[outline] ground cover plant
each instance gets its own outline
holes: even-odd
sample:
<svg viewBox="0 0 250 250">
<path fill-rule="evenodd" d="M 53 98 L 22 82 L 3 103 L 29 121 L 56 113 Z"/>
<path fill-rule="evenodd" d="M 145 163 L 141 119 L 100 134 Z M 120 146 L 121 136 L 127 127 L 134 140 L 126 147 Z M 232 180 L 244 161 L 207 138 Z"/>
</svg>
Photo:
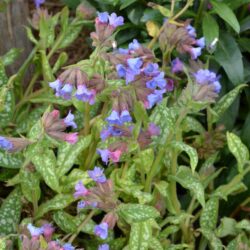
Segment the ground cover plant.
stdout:
<svg viewBox="0 0 250 250">
<path fill-rule="evenodd" d="M 7 77 L 6 68 L 17 59 L 20 51 L 14 48 L 0 57 L 0 232 L 0 249 L 50 250 L 95 249 L 103 250 L 220 249 L 250 249 L 249 192 L 249 137 L 248 133 L 249 99 L 248 85 L 249 75 L 247 56 L 249 49 L 247 36 L 249 27 L 248 1 L 157 1 L 148 3 L 143 1 L 65 1 L 61 8 L 51 13 L 47 8 L 46 1 L 36 0 L 33 14 L 26 29 L 28 37 L 33 44 L 33 49 L 16 74 Z M 89 55 L 74 55 L 74 62 L 69 56 L 67 49 L 83 33 L 89 35 L 84 44 Z M 24 75 L 32 64 L 34 73 L 28 84 L 24 82 Z M 4 1 L 2 8 L 7 8 L 8 1 Z"/>
</svg>

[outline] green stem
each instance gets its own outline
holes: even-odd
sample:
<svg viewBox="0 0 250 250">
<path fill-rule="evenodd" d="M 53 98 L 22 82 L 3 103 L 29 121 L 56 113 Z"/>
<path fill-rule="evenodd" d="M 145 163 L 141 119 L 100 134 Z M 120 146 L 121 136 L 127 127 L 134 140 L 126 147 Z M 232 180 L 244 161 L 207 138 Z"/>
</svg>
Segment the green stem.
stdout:
<svg viewBox="0 0 250 250">
<path fill-rule="evenodd" d="M 72 243 L 76 237 L 77 237 L 81 230 L 88 222 L 94 215 L 95 214 L 95 210 L 92 210 L 87 217 L 86 216 L 82 223 L 78 226 L 77 231 L 77 232 L 70 237 L 69 242 L 70 243 Z"/>
<path fill-rule="evenodd" d="M 171 5 L 170 16 L 171 18 L 174 14 L 175 0 L 171 0 Z"/>
<path fill-rule="evenodd" d="M 207 126 L 208 132 L 211 132 L 212 130 L 212 118 L 213 118 L 211 113 L 210 106 L 207 108 Z"/>
<path fill-rule="evenodd" d="M 172 18 L 170 19 L 173 21 L 180 17 L 193 3 L 193 0 L 188 0 L 186 4 L 183 9 L 182 9 Z"/>
<path fill-rule="evenodd" d="M 197 15 L 196 16 L 195 23 L 194 25 L 196 29 L 197 29 L 200 24 L 200 21 L 202 17 L 203 12 L 205 8 L 206 5 L 207 7 L 207 0 L 200 0 L 200 3 Z"/>
<path fill-rule="evenodd" d="M 90 104 L 86 102 L 85 104 L 84 117 L 84 134 L 85 136 L 89 134 L 90 126 Z"/>
</svg>

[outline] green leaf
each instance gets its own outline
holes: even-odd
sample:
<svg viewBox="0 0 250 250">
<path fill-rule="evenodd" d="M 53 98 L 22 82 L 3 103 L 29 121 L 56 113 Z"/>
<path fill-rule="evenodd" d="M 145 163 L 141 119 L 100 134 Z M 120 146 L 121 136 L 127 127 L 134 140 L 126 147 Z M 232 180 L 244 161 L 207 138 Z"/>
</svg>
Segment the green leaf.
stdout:
<svg viewBox="0 0 250 250">
<path fill-rule="evenodd" d="M 126 204 L 123 204 L 119 205 L 118 210 L 117 209 L 119 216 L 122 216 L 126 221 L 130 223 L 133 222 L 140 222 L 145 221 L 149 219 L 153 219 L 161 215 L 159 213 L 154 207 L 146 205 L 135 204 L 131 204 L 130 203 Z"/>
<path fill-rule="evenodd" d="M 0 149 L 0 167 L 9 168 L 17 169 L 21 167 L 23 163 L 24 159 L 22 153 L 9 153 Z"/>
<path fill-rule="evenodd" d="M 40 218 L 41 217 L 48 212 L 54 210 L 60 210 L 66 207 L 74 201 L 74 198 L 72 194 L 59 194 L 55 196 L 50 200 L 44 203 L 40 206 L 39 207 L 36 216 L 36 218 Z"/>
<path fill-rule="evenodd" d="M 42 69 L 43 73 L 43 77 L 46 82 L 51 82 L 55 79 L 54 78 L 51 66 L 50 65 L 49 60 L 47 56 L 45 51 L 43 50 L 40 51 L 41 57 Z"/>
<path fill-rule="evenodd" d="M 154 160 L 154 152 L 152 148 L 150 148 L 139 152 L 137 156 L 134 160 L 135 163 L 138 169 L 146 173 L 148 173 L 150 171 L 152 164 Z"/>
<path fill-rule="evenodd" d="M 37 171 L 40 173 L 44 180 L 47 185 L 52 189 L 57 192 L 60 192 L 59 181 L 56 172 L 56 158 L 53 151 L 46 147 L 46 144 L 44 147 L 41 143 L 36 145 L 31 145 L 29 150 L 27 154 L 30 159 L 35 166 Z"/>
<path fill-rule="evenodd" d="M 121 0 L 121 4 L 122 3 L 120 7 L 120 10 L 124 9 L 130 5 L 136 2 L 138 0 Z"/>
<path fill-rule="evenodd" d="M 192 131 L 197 132 L 201 134 L 205 132 L 205 130 L 202 124 L 194 118 L 190 116 L 186 116 L 183 121 L 182 123 L 182 127 L 184 132 L 188 132 Z"/>
<path fill-rule="evenodd" d="M 238 21 L 234 13 L 227 4 L 221 2 L 213 1 L 212 0 L 213 10 L 225 21 L 226 21 L 238 34 L 240 30 L 240 26 Z"/>
<path fill-rule="evenodd" d="M 236 85 L 240 84 L 244 82 L 244 70 L 243 66 L 242 55 L 237 43 L 236 42 L 234 38 L 229 34 L 221 33 L 220 36 L 217 49 L 216 50 L 214 56 L 216 61 L 223 67 L 232 83 Z"/>
<path fill-rule="evenodd" d="M 216 230 L 216 236 L 220 238 L 221 238 L 231 235 L 229 236 L 238 234 L 237 233 L 236 228 L 236 224 L 237 224 L 235 220 L 231 218 L 225 217 L 221 219 L 221 223 L 217 229 Z"/>
<path fill-rule="evenodd" d="M 82 222 L 86 216 L 85 214 L 81 214 L 77 216 L 73 216 L 61 210 L 57 211 L 53 214 L 53 219 L 58 226 L 59 227 L 65 232 L 68 233 L 75 233 Z M 94 234 L 94 228 L 95 222 L 94 224 L 93 220 L 89 220 L 87 224 L 81 229 L 82 232 L 90 234 Z"/>
<path fill-rule="evenodd" d="M 7 86 L 8 80 L 7 75 L 6 75 L 4 66 L 2 61 L 0 59 L 0 127 L 5 127 L 9 124 L 12 119 L 14 111 L 15 105 L 15 99 L 13 91 L 11 88 L 11 86 Z M 3 95 L 3 96 L 1 95 L 2 93 Z M 3 90 L 3 94 L 2 92 Z"/>
<path fill-rule="evenodd" d="M 45 93 L 47 94 L 42 94 L 36 97 L 30 99 L 30 102 L 33 103 L 40 103 L 57 104 L 63 106 L 67 106 L 65 107 L 72 105 L 72 101 L 68 100 L 65 100 L 61 98 L 58 97 L 54 97 L 56 96 L 50 93 Z"/>
<path fill-rule="evenodd" d="M 143 221 L 145 222 L 141 222 L 133 223 L 131 228 L 129 242 L 129 250 L 147 250 L 149 246 L 150 240 L 151 242 L 152 230 L 151 225 L 149 221 Z"/>
<path fill-rule="evenodd" d="M 232 133 L 228 132 L 227 133 L 227 141 L 230 152 L 232 153 L 237 160 L 238 166 L 238 170 L 241 174 L 242 173 L 244 169 L 244 165 L 249 159 L 249 152 L 247 147 L 242 143 L 240 138 L 236 135 Z"/>
<path fill-rule="evenodd" d="M 29 27 L 25 27 L 26 31 L 26 34 L 29 39 L 32 43 L 37 44 L 38 42 L 33 33 L 31 28 Z"/>
<path fill-rule="evenodd" d="M 246 84 L 241 84 L 232 90 L 228 93 L 223 96 L 215 105 L 213 109 L 213 110 L 216 114 L 216 116 L 213 116 L 213 123 L 217 122 L 219 119 L 224 113 L 231 105 L 234 101 L 242 89 L 243 88 L 247 86 Z"/>
<path fill-rule="evenodd" d="M 149 244 L 150 249 L 155 250 L 164 250 L 160 242 L 157 238 L 153 237 L 151 237 Z"/>
<path fill-rule="evenodd" d="M 2 235 L 6 235 L 10 234 L 15 233 L 20 219 L 21 213 L 22 204 L 21 201 L 21 192 L 19 187 L 16 187 L 8 196 L 3 202 L 0 209 L 0 236 Z"/>
<path fill-rule="evenodd" d="M 219 38 L 219 27 L 216 21 L 210 14 L 206 13 L 204 14 L 202 25 L 203 33 L 205 37 L 206 45 L 208 46 L 213 42 L 215 38 Z"/>
<path fill-rule="evenodd" d="M 75 162 L 77 158 L 82 151 L 88 147 L 91 141 L 91 135 L 86 136 L 88 137 L 79 137 L 79 139 L 77 143 L 73 145 L 66 142 L 61 143 L 61 144 L 58 149 L 58 153 L 57 166 L 58 166 L 56 172 L 58 177 L 60 177 L 62 176 L 69 171 Z"/>
<path fill-rule="evenodd" d="M 235 9 L 236 9 L 245 4 L 250 3 L 250 0 L 236 0 L 238 1 L 232 0 L 225 0 L 225 1 L 229 6 L 230 8 L 234 10 Z"/>
<path fill-rule="evenodd" d="M 40 176 L 37 172 L 33 172 L 27 169 L 21 169 L 20 174 L 21 186 L 22 192 L 27 200 L 33 203 L 34 201 L 37 202 L 39 201 L 41 195 L 40 182 Z"/>
<path fill-rule="evenodd" d="M 56 62 L 53 67 L 52 72 L 53 74 L 57 72 L 67 61 L 68 60 L 68 56 L 66 52 L 61 52 Z"/>
<path fill-rule="evenodd" d="M 170 175 L 170 178 L 173 179 L 185 188 L 190 190 L 203 207 L 205 207 L 205 199 L 204 188 L 199 178 L 199 175 L 195 173 L 191 173 L 193 172 L 187 167 L 183 166 L 179 166 L 178 170 L 175 176 Z"/>
<path fill-rule="evenodd" d="M 207 231 L 205 230 L 213 231 L 216 227 L 218 216 L 219 202 L 219 198 L 217 197 L 212 197 L 206 202 L 206 206 L 202 209 L 202 211 L 200 219 L 200 225 L 202 230 Z"/>
<path fill-rule="evenodd" d="M 182 142 L 178 141 L 173 141 L 171 144 L 172 147 L 180 151 L 183 151 L 187 153 L 190 159 L 190 163 L 192 171 L 194 172 L 196 167 L 198 163 L 198 155 L 196 150 L 190 146 Z"/>
<path fill-rule="evenodd" d="M 11 64 L 18 58 L 22 51 L 22 49 L 14 48 L 10 49 L 3 57 L 2 56 L 0 60 L 2 60 L 3 65 L 6 66 L 10 65 Z"/>
<path fill-rule="evenodd" d="M 250 230 L 250 221 L 246 219 L 243 219 L 243 220 L 237 223 L 236 228 L 242 230 L 242 229 L 248 232 L 249 234 Z"/>
<path fill-rule="evenodd" d="M 204 237 L 208 240 L 209 244 L 212 247 L 209 249 L 217 250 L 221 250 L 223 249 L 223 245 L 220 239 L 216 237 L 215 233 L 211 230 L 207 229 L 202 229 L 202 233 Z"/>
</svg>

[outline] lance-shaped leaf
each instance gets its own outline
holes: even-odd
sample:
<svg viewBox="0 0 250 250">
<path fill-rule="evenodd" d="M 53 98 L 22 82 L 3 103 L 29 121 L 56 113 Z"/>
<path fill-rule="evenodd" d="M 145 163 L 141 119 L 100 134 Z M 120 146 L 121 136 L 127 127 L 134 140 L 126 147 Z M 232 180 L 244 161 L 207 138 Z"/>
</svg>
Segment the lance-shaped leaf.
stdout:
<svg viewBox="0 0 250 250">
<path fill-rule="evenodd" d="M 218 40 L 219 34 L 219 27 L 217 22 L 216 21 L 210 14 L 206 13 L 205 14 L 202 20 L 202 25 L 203 33 L 205 37 L 206 44 L 207 46 L 211 44 L 216 37 Z"/>
<path fill-rule="evenodd" d="M 73 145 L 66 142 L 61 143 L 61 144 L 58 150 L 57 168 L 56 173 L 57 171 L 57 176 L 61 177 L 62 176 L 69 171 L 75 162 L 77 158 L 82 151 L 88 147 L 91 141 L 91 135 L 90 135 L 86 137 L 80 137 L 77 143 Z"/>
<path fill-rule="evenodd" d="M 225 21 L 226 21 L 238 34 L 240 30 L 240 26 L 238 21 L 234 13 L 227 4 L 220 2 L 216 1 L 212 1 L 213 10 Z"/>
<path fill-rule="evenodd" d="M 64 232 L 69 233 L 75 233 L 82 222 L 86 216 L 85 214 L 80 214 L 76 216 L 73 216 L 61 210 L 57 211 L 53 214 L 53 219 L 55 222 Z M 80 231 L 90 234 L 94 234 L 94 228 L 95 224 L 93 220 L 89 220 Z"/>
<path fill-rule="evenodd" d="M 39 207 L 36 216 L 36 218 L 40 218 L 41 217 L 46 213 L 53 210 L 58 210 L 62 209 L 66 207 L 74 201 L 74 199 L 73 195 L 67 194 L 58 194 L 52 199 L 44 203 L 40 206 Z"/>
<path fill-rule="evenodd" d="M 159 213 L 154 207 L 148 205 L 132 204 L 129 203 L 125 204 L 120 204 L 117 210 L 118 214 L 122 217 L 129 223 L 136 222 L 140 222 L 145 221 L 149 219 L 153 219 L 161 215 Z"/>
<path fill-rule="evenodd" d="M 149 246 L 150 241 L 152 236 L 152 230 L 151 225 L 149 221 L 143 221 L 145 222 L 141 222 L 133 223 L 131 229 L 129 241 L 129 249 L 132 250 L 147 250 Z"/>
<path fill-rule="evenodd" d="M 40 173 L 44 180 L 47 185 L 52 189 L 57 192 L 60 192 L 59 182 L 58 178 L 56 174 L 56 158 L 53 151 L 40 143 L 32 147 L 33 145 L 30 146 L 31 149 L 27 155 L 35 166 L 37 171 Z"/>
<path fill-rule="evenodd" d="M 216 115 L 214 116 L 213 117 L 213 123 L 217 122 L 224 113 L 231 105 L 234 101 L 242 89 L 243 88 L 247 86 L 246 84 L 241 84 L 232 90 L 228 93 L 223 96 L 216 104 L 213 109 L 213 110 Z"/>
<path fill-rule="evenodd" d="M 223 245 L 220 239 L 217 237 L 216 236 L 214 232 L 210 230 L 206 229 L 203 229 L 201 230 L 203 235 L 208 241 L 211 248 L 209 249 L 218 250 L 223 250 Z"/>
<path fill-rule="evenodd" d="M 188 117 L 185 117 L 182 123 L 182 127 L 184 132 L 188 132 L 192 131 L 197 132 L 201 134 L 205 132 L 205 130 L 203 126 L 199 121 L 194 118 L 190 116 L 186 116 Z"/>
<path fill-rule="evenodd" d="M 1 59 L 5 67 L 6 66 L 7 66 L 13 63 L 14 63 L 14 62 L 21 53 L 22 51 L 22 49 L 14 48 L 10 49 L 3 57 L 1 57 L 0 61 Z"/>
<path fill-rule="evenodd" d="M 40 175 L 36 172 L 29 171 L 28 169 L 21 169 L 20 174 L 21 186 L 22 192 L 27 200 L 31 202 L 38 202 L 40 198 L 41 194 L 40 183 Z"/>
<path fill-rule="evenodd" d="M 171 174 L 170 178 L 174 180 L 180 184 L 180 185 L 189 190 L 193 193 L 196 198 L 204 208 L 205 206 L 205 199 L 204 188 L 199 178 L 199 175 L 195 173 L 191 173 L 193 172 L 187 167 L 183 166 L 179 166 L 177 173 L 173 177 Z"/>
<path fill-rule="evenodd" d="M 149 244 L 150 249 L 155 250 L 164 250 L 160 242 L 157 238 L 153 237 L 151 237 Z"/>
<path fill-rule="evenodd" d="M 236 135 L 232 133 L 228 132 L 227 133 L 227 141 L 230 152 L 234 155 L 237 161 L 238 165 L 238 171 L 241 173 L 243 170 L 244 165 L 249 159 L 249 151 L 247 147 L 242 143 L 240 138 Z"/>
<path fill-rule="evenodd" d="M 152 164 L 154 160 L 154 152 L 152 148 L 150 148 L 139 152 L 138 155 L 134 160 L 135 163 L 137 168 L 143 172 L 148 173 L 150 171 Z"/>
<path fill-rule="evenodd" d="M 20 153 L 13 153 L 11 154 L 7 152 L 0 149 L 0 167 L 10 168 L 17 169 L 21 167 L 23 163 L 24 159 L 23 155 Z"/>
<path fill-rule="evenodd" d="M 194 172 L 196 167 L 198 163 L 198 155 L 196 150 L 190 146 L 180 141 L 173 141 L 171 144 L 172 147 L 180 151 L 180 152 L 183 151 L 187 153 L 190 159 L 190 165 L 193 172 Z"/>
<path fill-rule="evenodd" d="M 0 209 L 0 235 L 7 235 L 13 233 L 15 233 L 20 219 L 21 213 L 22 204 L 21 201 L 21 195 L 22 195 L 19 187 L 16 187 L 3 202 Z"/>
<path fill-rule="evenodd" d="M 207 231 L 205 230 L 213 231 L 216 227 L 218 216 L 219 202 L 219 198 L 217 197 L 212 197 L 206 202 L 206 206 L 202 209 L 202 211 L 200 219 L 200 225 L 202 230 Z"/>
</svg>

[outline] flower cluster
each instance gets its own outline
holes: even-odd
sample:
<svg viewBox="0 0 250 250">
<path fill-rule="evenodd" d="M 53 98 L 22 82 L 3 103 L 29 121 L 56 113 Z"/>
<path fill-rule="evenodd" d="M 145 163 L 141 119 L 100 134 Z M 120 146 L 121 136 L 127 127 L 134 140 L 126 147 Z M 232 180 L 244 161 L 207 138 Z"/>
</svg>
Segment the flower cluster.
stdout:
<svg viewBox="0 0 250 250">
<path fill-rule="evenodd" d="M 95 20 L 95 27 L 96 31 L 91 33 L 91 37 L 93 41 L 93 45 L 96 46 L 100 45 L 103 46 L 109 46 L 112 42 L 112 35 L 116 28 L 123 25 L 124 23 L 124 18 L 120 16 L 118 16 L 114 13 L 110 14 L 106 12 L 101 12 L 103 13 L 98 13 L 98 15 L 96 19 Z"/>
<path fill-rule="evenodd" d="M 99 74 L 95 74 L 89 79 L 87 74 L 78 68 L 71 68 L 73 69 L 68 69 L 61 74 L 59 76 L 54 82 L 49 83 L 49 86 L 55 91 L 55 95 L 64 99 L 68 100 L 72 98 L 73 96 L 82 101 L 87 102 L 91 105 L 95 103 L 95 99 L 97 94 L 101 92 L 105 87 L 105 82 Z"/>
<path fill-rule="evenodd" d="M 186 53 L 190 55 L 193 60 L 195 60 L 201 55 L 202 51 L 202 50 L 205 46 L 205 41 L 204 37 L 197 39 L 197 36 L 195 28 L 188 22 L 185 22 L 182 26 L 178 26 L 172 23 L 168 22 L 168 20 L 166 20 L 164 24 L 164 29 L 162 33 L 160 34 L 159 41 L 161 48 L 163 51 L 172 50 L 174 47 L 181 54 Z"/>
<path fill-rule="evenodd" d="M 76 132 L 72 133 L 68 133 L 62 132 L 68 127 L 77 128 L 77 126 L 75 122 L 74 121 L 74 115 L 69 111 L 68 115 L 63 119 L 60 119 L 60 114 L 58 110 L 54 110 L 51 112 L 47 112 L 43 115 L 42 120 L 43 126 L 46 133 L 50 136 L 55 139 L 66 141 L 69 143 L 74 144 L 77 142 L 78 138 L 78 133 Z"/>
<path fill-rule="evenodd" d="M 33 226 L 31 223 L 27 225 L 27 228 L 31 237 L 31 239 L 25 235 L 23 235 L 22 240 L 22 249 L 41 249 L 41 245 L 43 246 L 42 249 L 51 250 L 75 250 L 75 246 L 74 248 L 70 243 L 63 243 L 58 240 L 52 240 L 55 229 L 51 224 L 45 224 L 41 227 L 37 227 Z"/>
<path fill-rule="evenodd" d="M 0 136 L 0 148 L 11 153 L 19 151 L 23 149 L 27 146 L 32 143 L 32 142 L 27 139 L 23 138 L 19 138 L 7 137 Z"/>
<path fill-rule="evenodd" d="M 116 223 L 118 218 L 115 212 L 115 208 L 117 207 L 118 203 L 113 190 L 113 185 L 111 180 L 107 179 L 104 174 L 104 170 L 99 167 L 95 167 L 93 170 L 89 170 L 88 173 L 89 176 L 97 185 L 88 189 L 87 189 L 80 180 L 75 186 L 75 191 L 74 196 L 77 200 L 77 198 L 82 198 L 82 200 L 78 202 L 78 209 L 89 208 L 97 208 L 101 209 L 107 213 L 100 224 L 95 226 L 94 233 L 102 239 L 106 239 L 108 236 L 108 229 L 113 229 Z M 109 249 L 109 245 L 105 244 L 100 246 L 99 245 L 99 249 Z"/>
</svg>

